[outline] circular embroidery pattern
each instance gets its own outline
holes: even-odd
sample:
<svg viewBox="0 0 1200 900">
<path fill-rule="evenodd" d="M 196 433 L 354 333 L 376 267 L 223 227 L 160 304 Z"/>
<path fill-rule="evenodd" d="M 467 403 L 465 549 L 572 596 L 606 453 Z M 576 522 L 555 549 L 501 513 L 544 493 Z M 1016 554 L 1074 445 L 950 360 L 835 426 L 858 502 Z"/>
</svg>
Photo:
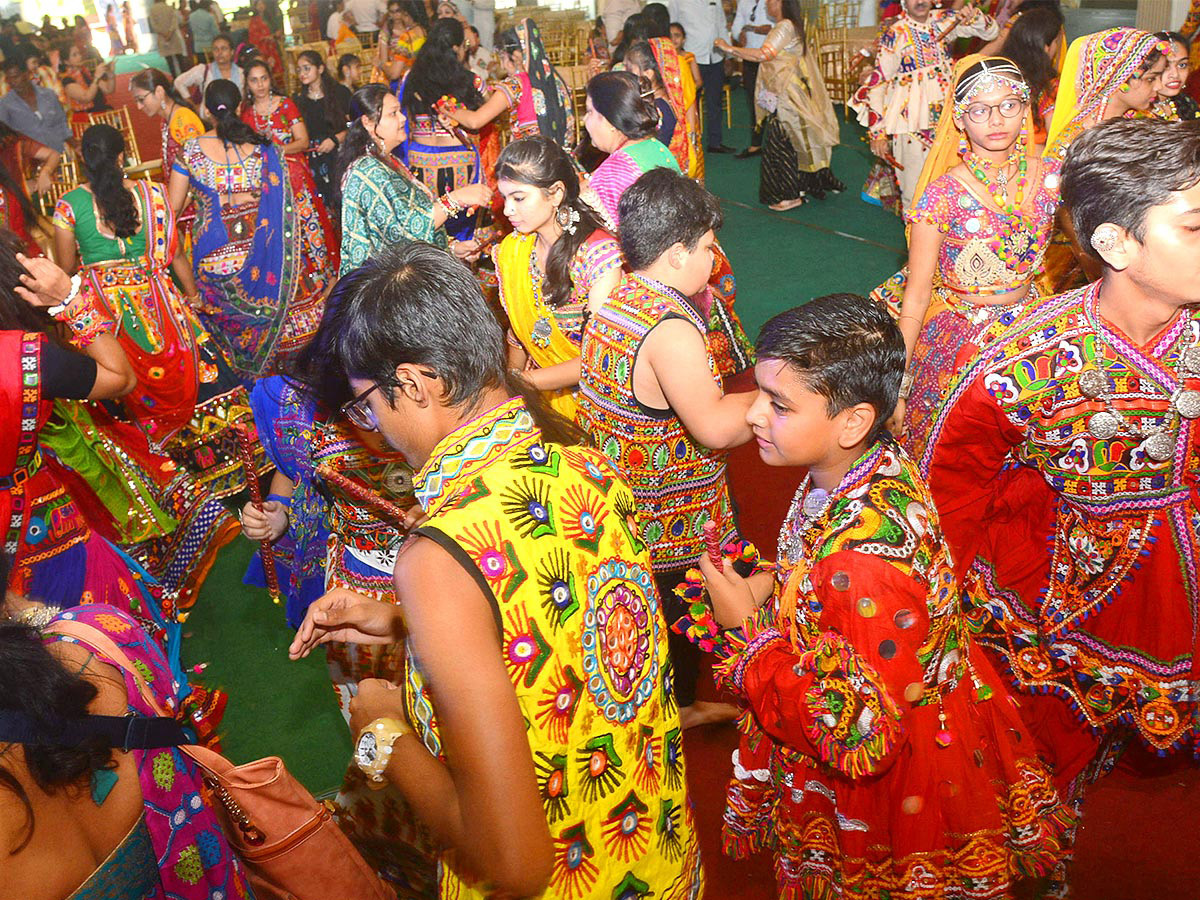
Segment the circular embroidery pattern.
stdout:
<svg viewBox="0 0 1200 900">
<path fill-rule="evenodd" d="M 651 575 L 639 566 L 611 558 L 593 571 L 587 579 L 587 606 L 584 617 L 582 641 L 587 689 L 607 720 L 618 723 L 629 722 L 653 694 L 659 671 L 659 663 L 656 651 L 660 628 L 655 590 Z"/>
</svg>

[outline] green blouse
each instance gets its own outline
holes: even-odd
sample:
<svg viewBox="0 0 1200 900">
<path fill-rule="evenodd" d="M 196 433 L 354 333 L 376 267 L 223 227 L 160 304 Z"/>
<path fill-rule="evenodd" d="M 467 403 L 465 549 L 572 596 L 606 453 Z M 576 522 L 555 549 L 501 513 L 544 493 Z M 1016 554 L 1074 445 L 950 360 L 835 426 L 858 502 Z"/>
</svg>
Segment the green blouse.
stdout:
<svg viewBox="0 0 1200 900">
<path fill-rule="evenodd" d="M 81 263 L 87 265 L 122 259 L 137 259 L 143 256 L 146 250 L 146 240 L 144 224 L 145 211 L 139 198 L 135 195 L 143 225 L 136 234 L 126 240 L 106 236 L 100 232 L 97 221 L 93 195 L 89 190 L 81 186 L 63 195 L 56 206 L 53 218 L 55 225 L 74 232 L 75 239 L 79 247 Z"/>
<path fill-rule="evenodd" d="M 433 199 L 423 187 L 397 169 L 368 154 L 355 161 L 349 168 L 343 184 L 341 263 L 339 275 L 343 275 L 364 263 L 375 249 L 406 241 L 426 241 L 445 249 L 449 243 L 443 229 L 433 225 Z"/>
</svg>

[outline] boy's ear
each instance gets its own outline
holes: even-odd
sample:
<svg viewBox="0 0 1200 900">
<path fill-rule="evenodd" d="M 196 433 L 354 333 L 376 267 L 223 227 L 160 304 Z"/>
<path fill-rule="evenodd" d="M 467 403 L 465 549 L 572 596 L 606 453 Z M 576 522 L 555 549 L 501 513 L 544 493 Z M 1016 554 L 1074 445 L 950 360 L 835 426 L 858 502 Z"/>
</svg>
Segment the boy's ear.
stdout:
<svg viewBox="0 0 1200 900">
<path fill-rule="evenodd" d="M 675 269 L 682 269 L 686 261 L 688 250 L 682 242 L 675 242 L 667 251 L 669 264 Z"/>
<path fill-rule="evenodd" d="M 842 420 L 842 428 L 838 438 L 839 447 L 848 450 L 864 442 L 875 426 L 877 417 L 875 408 L 871 404 L 864 402 L 853 405 L 842 411 L 839 416 Z"/>
</svg>

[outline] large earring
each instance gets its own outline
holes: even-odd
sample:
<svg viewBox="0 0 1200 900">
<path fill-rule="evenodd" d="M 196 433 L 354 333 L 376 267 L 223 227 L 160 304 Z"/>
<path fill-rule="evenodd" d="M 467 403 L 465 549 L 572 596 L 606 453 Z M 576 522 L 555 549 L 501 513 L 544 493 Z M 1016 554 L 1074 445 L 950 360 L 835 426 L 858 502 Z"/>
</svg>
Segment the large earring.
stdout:
<svg viewBox="0 0 1200 900">
<path fill-rule="evenodd" d="M 577 210 L 564 204 L 556 208 L 555 215 L 556 222 L 563 231 L 568 234 L 574 235 L 577 229 L 576 225 L 580 220 L 580 215 Z"/>
<path fill-rule="evenodd" d="M 1093 233 L 1090 241 L 1091 247 L 1099 253 L 1103 253 L 1111 251 L 1115 248 L 1119 237 L 1118 232 L 1115 226 L 1106 224 L 1098 227 Z"/>
</svg>

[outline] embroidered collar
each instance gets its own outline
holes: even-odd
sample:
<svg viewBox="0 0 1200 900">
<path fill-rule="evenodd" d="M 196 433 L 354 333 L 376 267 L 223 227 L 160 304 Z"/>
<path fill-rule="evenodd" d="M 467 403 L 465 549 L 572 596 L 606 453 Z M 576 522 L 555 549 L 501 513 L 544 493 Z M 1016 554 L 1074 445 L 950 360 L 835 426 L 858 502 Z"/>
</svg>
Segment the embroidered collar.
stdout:
<svg viewBox="0 0 1200 900">
<path fill-rule="evenodd" d="M 416 500 L 430 516 L 436 515 L 450 499 L 467 487 L 466 483 L 503 453 L 514 447 L 535 442 L 540 436 L 532 417 L 521 398 L 515 396 L 460 426 L 438 442 L 425 464 L 414 478 Z"/>
</svg>

